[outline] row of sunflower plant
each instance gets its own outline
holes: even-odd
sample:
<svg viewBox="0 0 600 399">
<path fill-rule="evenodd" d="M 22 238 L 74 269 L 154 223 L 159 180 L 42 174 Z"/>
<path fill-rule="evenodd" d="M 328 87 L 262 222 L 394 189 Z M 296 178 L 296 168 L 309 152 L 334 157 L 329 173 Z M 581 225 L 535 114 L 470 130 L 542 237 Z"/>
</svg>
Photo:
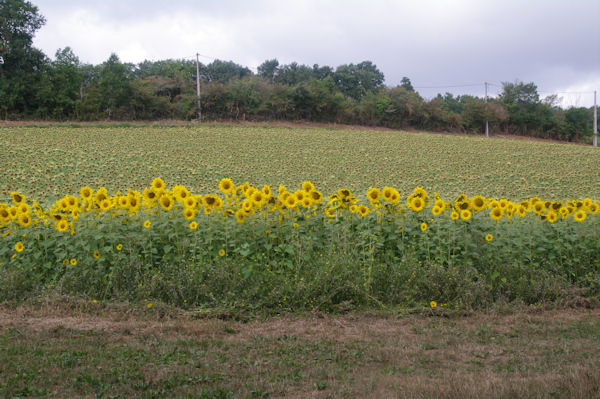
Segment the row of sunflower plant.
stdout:
<svg viewBox="0 0 600 399">
<path fill-rule="evenodd" d="M 345 187 L 326 197 L 308 180 L 295 191 L 281 185 L 275 193 L 269 186 L 255 187 L 247 183 L 237 185 L 227 177 L 220 181 L 217 192 L 198 196 L 180 185 L 168 189 L 161 178 L 155 178 L 146 190 L 109 194 L 105 188 L 82 187 L 78 196 L 68 195 L 45 207 L 17 192 L 11 193 L 12 203 L 0 204 L 0 299 L 24 297 L 51 290 L 103 299 L 120 298 L 132 299 L 155 298 L 180 306 L 227 306 L 277 309 L 334 308 L 340 304 L 412 306 L 433 301 L 460 306 L 480 306 L 499 301 L 533 302 L 563 298 L 571 292 L 596 296 L 600 290 L 599 204 L 591 199 L 546 202 L 538 197 L 517 201 L 462 195 L 449 202 L 418 187 L 404 199 L 394 187 L 369 188 L 363 199 Z"/>
</svg>

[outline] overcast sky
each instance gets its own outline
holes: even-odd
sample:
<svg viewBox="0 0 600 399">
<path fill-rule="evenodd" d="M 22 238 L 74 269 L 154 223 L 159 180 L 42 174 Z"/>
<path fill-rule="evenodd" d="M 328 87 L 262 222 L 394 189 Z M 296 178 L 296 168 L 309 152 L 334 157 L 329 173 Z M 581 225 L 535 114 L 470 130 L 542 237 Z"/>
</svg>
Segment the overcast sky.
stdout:
<svg viewBox="0 0 600 399">
<path fill-rule="evenodd" d="M 343 0 L 217 0 L 213 1 L 171 0 L 30 0 L 46 18 L 46 24 L 37 33 L 33 44 L 53 59 L 56 49 L 70 46 L 83 63 L 103 63 L 113 51 L 125 62 L 193 57 L 196 53 L 241 64 L 255 70 L 266 59 L 277 58 L 281 65 L 295 61 L 310 66 L 314 64 L 336 66 L 370 59 L 384 73 L 387 86 L 396 86 L 405 75 L 425 98 L 429 98 L 440 92 L 483 95 L 483 81 L 491 82 L 490 95 L 499 93 L 501 82 L 535 82 L 542 97 L 555 92 L 582 92 L 578 93 L 560 93 L 567 105 L 592 105 L 592 90 L 600 90 L 600 0 L 365 0 L 361 1 Z M 213 59 L 201 57 L 201 62 L 208 63 Z"/>
</svg>

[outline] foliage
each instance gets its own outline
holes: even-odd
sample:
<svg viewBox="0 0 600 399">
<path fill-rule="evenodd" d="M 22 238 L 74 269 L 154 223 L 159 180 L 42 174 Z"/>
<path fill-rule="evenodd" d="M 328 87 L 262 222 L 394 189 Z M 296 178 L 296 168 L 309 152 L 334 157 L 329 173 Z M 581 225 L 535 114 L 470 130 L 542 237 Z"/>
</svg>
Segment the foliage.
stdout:
<svg viewBox="0 0 600 399">
<path fill-rule="evenodd" d="M 102 299 L 116 298 L 134 300 L 151 297 L 180 307 L 195 306 L 300 310 L 313 308 L 331 310 L 345 302 L 360 306 L 417 306 L 433 299 L 459 307 L 481 307 L 498 301 L 531 303 L 556 300 L 577 289 L 580 295 L 599 295 L 600 266 L 599 205 L 595 200 L 544 201 L 537 197 L 518 202 L 462 194 L 450 202 L 419 187 L 403 200 L 394 187 L 370 188 L 363 199 L 342 187 L 326 198 L 307 180 L 297 190 L 262 188 L 224 178 L 218 184 L 219 193 L 194 194 L 180 184 L 168 190 L 163 180 L 157 177 L 143 192 L 132 190 L 110 196 L 105 188 L 82 187 L 79 196 L 67 195 L 43 208 L 37 201 L 29 202 L 22 193 L 11 192 L 12 204 L 0 204 L 0 276 L 0 299 L 14 299 L 50 289 Z"/>
</svg>

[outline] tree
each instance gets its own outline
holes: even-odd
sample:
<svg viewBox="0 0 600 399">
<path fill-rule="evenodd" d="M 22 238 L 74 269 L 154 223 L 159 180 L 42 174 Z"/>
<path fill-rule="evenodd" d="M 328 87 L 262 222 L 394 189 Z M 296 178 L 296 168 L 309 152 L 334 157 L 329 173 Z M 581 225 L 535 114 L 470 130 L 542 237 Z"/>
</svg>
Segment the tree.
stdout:
<svg viewBox="0 0 600 399">
<path fill-rule="evenodd" d="M 410 91 L 414 91 L 414 89 L 410 80 L 408 77 L 403 77 L 401 80 L 401 86 L 405 88 L 406 90 Z"/>
<path fill-rule="evenodd" d="M 374 93 L 383 87 L 384 76 L 371 61 L 364 61 L 355 65 L 354 64 L 342 65 L 338 67 L 333 75 L 333 79 L 341 92 L 348 97 L 359 100 L 368 93 Z"/>
<path fill-rule="evenodd" d="M 38 13 L 38 8 L 27 1 L 19 0 L 0 0 L 0 54 L 5 62 L 0 67 L 0 108 L 6 117 L 8 113 L 21 114 L 33 114 L 38 107 L 40 98 L 39 92 L 44 82 L 42 72 L 48 65 L 48 59 L 41 51 L 32 47 L 33 34 L 45 23 L 45 18 Z"/>
<path fill-rule="evenodd" d="M 69 46 L 65 48 L 57 50 L 55 56 L 56 60 L 51 63 L 49 74 L 51 89 L 51 106 L 50 113 L 54 118 L 61 119 L 73 116 L 75 110 L 75 106 L 80 96 L 80 90 L 83 78 L 83 74 L 79 68 L 79 59 L 73 52 Z"/>
<path fill-rule="evenodd" d="M 250 69 L 242 66 L 231 61 L 214 60 L 212 63 L 207 65 L 204 75 L 209 82 L 216 82 L 225 83 L 234 78 L 240 78 L 253 75 Z"/>
<path fill-rule="evenodd" d="M 279 63 L 277 59 L 270 59 L 272 60 L 267 60 L 262 63 L 257 69 L 258 75 L 263 78 L 267 80 L 273 82 L 274 78 L 278 71 Z"/>
<path fill-rule="evenodd" d="M 301 65 L 296 62 L 292 62 L 291 64 L 281 66 L 278 70 L 274 80 L 275 82 L 287 85 L 296 85 L 302 83 L 306 83 L 310 82 L 313 78 L 313 69 L 305 65 Z"/>
<path fill-rule="evenodd" d="M 107 61 L 103 63 L 98 80 L 98 88 L 99 92 L 103 97 L 103 105 L 106 116 L 110 119 L 118 109 L 127 105 L 131 92 L 129 84 L 130 76 L 133 74 L 128 69 L 126 64 L 121 63 L 117 55 L 112 53 Z"/>
<path fill-rule="evenodd" d="M 503 91 L 499 97 L 500 102 L 506 107 L 509 115 L 509 124 L 512 129 L 522 134 L 533 134 L 535 130 L 540 136 L 543 122 L 539 111 L 541 110 L 539 105 L 541 105 L 536 85 L 532 82 L 526 84 L 522 82 L 516 81 L 515 83 L 503 82 Z"/>
</svg>

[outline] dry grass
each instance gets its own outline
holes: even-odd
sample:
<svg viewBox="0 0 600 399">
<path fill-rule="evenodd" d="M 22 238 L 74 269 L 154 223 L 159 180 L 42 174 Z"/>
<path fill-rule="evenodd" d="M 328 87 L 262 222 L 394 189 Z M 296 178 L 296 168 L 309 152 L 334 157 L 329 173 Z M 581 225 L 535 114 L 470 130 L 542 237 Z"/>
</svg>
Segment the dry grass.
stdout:
<svg viewBox="0 0 600 399">
<path fill-rule="evenodd" d="M 556 397 L 593 398 L 600 394 L 600 309 L 587 309 L 517 311 L 507 314 L 481 313 L 464 316 L 365 314 L 288 316 L 244 322 L 187 314 L 158 306 L 149 310 L 135 305 L 66 303 L 49 302 L 45 304 L 0 306 L 0 396 L 102 396 L 177 397 L 190 394 L 195 397 L 289 397 L 508 398 L 552 398 Z"/>
</svg>

